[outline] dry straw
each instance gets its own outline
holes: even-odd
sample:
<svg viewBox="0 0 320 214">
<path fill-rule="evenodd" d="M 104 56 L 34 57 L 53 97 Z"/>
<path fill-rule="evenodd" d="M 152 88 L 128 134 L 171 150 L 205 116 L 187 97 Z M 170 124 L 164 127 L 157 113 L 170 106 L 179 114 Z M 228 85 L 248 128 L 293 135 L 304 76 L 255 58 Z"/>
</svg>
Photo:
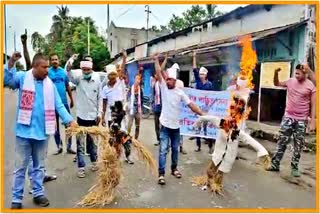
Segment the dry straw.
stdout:
<svg viewBox="0 0 320 214">
<path fill-rule="evenodd" d="M 116 149 L 109 144 L 109 140 L 110 134 L 106 128 L 94 126 L 95 127 L 84 127 L 68 128 L 66 131 L 67 136 L 70 137 L 74 135 L 84 135 L 88 134 L 94 137 L 100 137 L 98 148 L 99 151 L 98 156 L 98 171 L 97 184 L 90 188 L 87 195 L 86 194 L 78 204 L 78 205 L 83 206 L 104 206 L 110 204 L 114 200 L 115 196 L 115 192 L 116 188 L 120 182 L 121 176 L 121 166 Z M 154 174 L 156 173 L 156 163 L 152 155 L 144 145 L 140 142 L 132 138 L 132 144 L 137 151 L 138 157 L 142 162 L 146 164 L 149 170 Z"/>
</svg>

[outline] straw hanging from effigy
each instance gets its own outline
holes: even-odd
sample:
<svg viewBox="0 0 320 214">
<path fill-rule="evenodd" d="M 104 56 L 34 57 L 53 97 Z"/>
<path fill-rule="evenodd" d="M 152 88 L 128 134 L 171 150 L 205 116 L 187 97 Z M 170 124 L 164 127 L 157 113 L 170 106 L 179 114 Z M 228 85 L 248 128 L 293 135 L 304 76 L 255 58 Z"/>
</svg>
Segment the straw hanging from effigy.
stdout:
<svg viewBox="0 0 320 214">
<path fill-rule="evenodd" d="M 121 167 L 120 162 L 118 158 L 117 153 L 114 147 L 110 146 L 109 141 L 110 133 L 106 128 L 94 126 L 95 127 L 83 127 L 69 128 L 66 130 L 67 138 L 77 134 L 83 135 L 88 134 L 94 136 L 99 136 L 101 140 L 98 147 L 99 148 L 98 161 L 98 171 L 97 184 L 93 186 L 78 204 L 82 206 L 104 206 L 110 204 L 114 200 L 115 194 L 115 189 L 118 185 L 122 176 L 121 171 Z M 156 165 L 151 153 L 150 153 L 142 143 L 132 138 L 132 144 L 136 149 L 138 154 L 138 158 L 145 163 L 153 175 L 156 171 Z"/>
</svg>

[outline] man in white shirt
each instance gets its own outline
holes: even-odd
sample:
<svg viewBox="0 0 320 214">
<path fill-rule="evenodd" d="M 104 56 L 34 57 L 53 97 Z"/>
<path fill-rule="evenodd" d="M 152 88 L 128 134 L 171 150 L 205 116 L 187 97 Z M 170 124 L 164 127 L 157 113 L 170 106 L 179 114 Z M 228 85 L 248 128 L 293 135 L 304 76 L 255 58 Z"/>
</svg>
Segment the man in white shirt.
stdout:
<svg viewBox="0 0 320 214">
<path fill-rule="evenodd" d="M 111 112 L 111 111 L 110 107 L 114 105 L 116 101 L 121 101 L 123 104 L 125 100 L 125 95 L 123 92 L 123 82 L 122 80 L 118 78 L 118 74 L 115 66 L 111 65 L 110 65 L 106 67 L 107 71 L 107 76 L 106 85 L 103 87 L 102 92 L 103 105 L 102 112 L 102 119 L 103 117 L 102 125 L 105 126 L 106 124 L 106 119 L 108 122 L 108 126 L 110 126 L 112 121 Z"/>
<path fill-rule="evenodd" d="M 166 158 L 168 151 L 169 142 L 171 142 L 172 159 L 171 170 L 171 174 L 177 178 L 181 178 L 181 174 L 177 168 L 178 163 L 179 147 L 180 143 L 179 116 L 181 112 L 181 102 L 183 102 L 194 112 L 200 115 L 203 114 L 199 108 L 194 104 L 190 100 L 188 96 L 180 89 L 176 87 L 177 73 L 175 68 L 169 68 L 167 71 L 167 76 L 164 78 L 161 71 L 161 67 L 159 63 L 158 55 L 154 55 L 155 64 L 155 68 L 158 79 L 160 83 L 161 96 L 162 102 L 162 109 L 160 119 L 161 126 L 160 135 L 159 162 L 159 175 L 158 184 L 163 185 L 165 184 L 165 178 L 164 180 L 166 162 Z"/>
<path fill-rule="evenodd" d="M 80 126 L 90 127 L 91 126 L 98 126 L 100 122 L 101 118 L 102 110 L 101 89 L 101 83 L 99 74 L 94 73 L 92 69 L 93 62 L 89 61 L 81 61 L 80 64 L 81 71 L 77 70 L 67 70 L 70 81 L 77 86 L 76 97 L 76 109 L 77 121 Z M 92 163 L 91 170 L 95 171 L 98 169 L 96 164 L 97 158 L 97 148 L 91 136 L 89 135 L 86 136 L 86 143 L 84 141 L 85 137 L 82 135 L 77 135 L 77 149 L 78 171 L 78 178 L 85 178 L 85 163 L 84 159 L 85 153 L 85 145 L 86 145 L 87 151 L 90 155 L 90 159 Z"/>
</svg>

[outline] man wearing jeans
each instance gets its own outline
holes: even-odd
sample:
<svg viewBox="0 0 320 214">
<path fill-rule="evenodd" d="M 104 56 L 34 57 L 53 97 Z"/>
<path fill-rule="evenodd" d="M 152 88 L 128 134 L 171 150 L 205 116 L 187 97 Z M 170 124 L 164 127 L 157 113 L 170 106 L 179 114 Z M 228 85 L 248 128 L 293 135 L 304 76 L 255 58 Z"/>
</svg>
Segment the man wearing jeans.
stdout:
<svg viewBox="0 0 320 214">
<path fill-rule="evenodd" d="M 172 68 L 167 69 L 167 74 L 165 77 L 162 75 L 161 68 L 159 62 L 158 55 L 154 55 L 155 64 L 155 68 L 158 79 L 160 83 L 161 96 L 162 102 L 162 109 L 160 119 L 161 126 L 160 135 L 159 158 L 159 173 L 158 184 L 163 185 L 165 184 L 165 178 L 164 180 L 166 162 L 166 158 L 168 151 L 169 142 L 171 142 L 171 157 L 172 161 L 171 166 L 171 174 L 177 178 L 181 178 L 181 173 L 177 170 L 178 163 L 179 147 L 180 143 L 179 116 L 181 109 L 181 102 L 183 102 L 194 112 L 200 115 L 202 115 L 201 111 L 196 105 L 192 103 L 187 95 L 180 89 L 176 87 L 177 74 L 176 69 Z"/>
<path fill-rule="evenodd" d="M 77 121 L 80 126 L 90 127 L 99 125 L 101 118 L 102 110 L 101 87 L 101 83 L 99 74 L 94 73 L 92 69 L 93 64 L 92 61 L 81 61 L 80 66 L 81 70 L 71 70 L 69 65 L 67 69 L 69 78 L 77 87 L 76 98 L 76 109 Z M 85 146 L 90 156 L 90 160 L 92 164 L 91 169 L 92 171 L 96 171 L 98 169 L 96 164 L 97 158 L 97 147 L 93 140 L 91 136 L 87 134 L 86 138 L 80 134 L 76 136 L 77 142 L 77 148 L 78 170 L 77 176 L 80 178 L 85 178 L 85 163 L 84 159 L 85 153 Z"/>
<path fill-rule="evenodd" d="M 70 113 L 70 111 L 66 94 L 67 91 L 70 99 L 70 108 L 74 107 L 73 106 L 73 99 L 71 90 L 69 84 L 69 79 L 64 69 L 58 66 L 60 65 L 59 59 L 57 54 L 52 54 L 50 57 L 50 62 L 52 66 L 49 68 L 48 75 L 49 77 L 55 85 L 57 89 L 63 103 L 68 112 Z M 56 118 L 57 126 L 56 131 L 54 136 L 58 151 L 54 154 L 56 155 L 61 154 L 63 151 L 62 144 L 62 140 L 60 135 L 59 118 L 59 117 L 56 111 Z M 71 146 L 72 144 L 72 138 L 70 138 L 66 141 L 68 141 L 67 146 L 67 153 L 70 154 L 76 154 L 76 152 L 72 150 Z"/>
<path fill-rule="evenodd" d="M 15 52 L 4 69 L 4 85 L 14 89 L 19 89 L 16 129 L 15 156 L 15 169 L 13 177 L 12 192 L 12 200 L 11 209 L 21 209 L 22 205 L 25 182 L 25 176 L 31 156 L 33 164 L 31 175 L 32 179 L 32 188 L 33 200 L 36 205 L 44 207 L 49 206 L 49 200 L 45 197 L 43 185 L 44 176 L 44 172 L 43 168 L 48 144 L 48 136 L 54 134 L 55 130 L 55 110 L 58 112 L 64 123 L 75 127 L 76 125 L 71 116 L 67 111 L 62 103 L 56 88 L 52 82 L 47 76 L 48 72 L 49 63 L 46 57 L 41 54 L 36 54 L 32 63 L 32 69 L 26 72 L 18 72 L 14 66 L 17 60 L 21 59 L 21 53 Z"/>
<path fill-rule="evenodd" d="M 311 112 L 311 120 L 309 128 L 310 132 L 315 129 L 316 103 L 316 91 L 315 86 L 307 77 L 308 67 L 300 64 L 296 66 L 295 75 L 296 76 L 284 82 L 279 82 L 278 74 L 281 70 L 280 68 L 276 69 L 274 75 L 274 85 L 288 88 L 287 89 L 287 100 L 285 114 L 281 122 L 279 139 L 277 143 L 277 150 L 272 159 L 271 166 L 266 170 L 271 171 L 280 171 L 280 162 L 282 159 L 286 149 L 287 145 L 290 141 L 291 135 L 293 135 L 294 141 L 294 149 L 291 162 L 291 175 L 298 178 L 300 175 L 298 168 L 301 150 L 303 146 L 305 134 L 307 126 L 307 119 L 310 113 Z M 310 110 L 311 105 L 311 111 Z"/>
<path fill-rule="evenodd" d="M 194 76 L 196 83 L 196 89 L 203 90 L 212 90 L 214 89 L 212 84 L 208 79 L 208 71 L 205 67 L 201 67 L 199 70 L 197 67 L 196 53 L 194 50 L 193 55 L 193 68 Z M 199 152 L 201 151 L 201 138 L 199 137 L 196 138 L 197 149 L 194 151 Z M 212 154 L 213 152 L 213 144 L 214 140 L 210 139 L 208 139 L 208 141 L 209 153 Z M 207 126 L 206 123 L 203 123 L 203 127 L 205 135 L 206 135 Z"/>
</svg>

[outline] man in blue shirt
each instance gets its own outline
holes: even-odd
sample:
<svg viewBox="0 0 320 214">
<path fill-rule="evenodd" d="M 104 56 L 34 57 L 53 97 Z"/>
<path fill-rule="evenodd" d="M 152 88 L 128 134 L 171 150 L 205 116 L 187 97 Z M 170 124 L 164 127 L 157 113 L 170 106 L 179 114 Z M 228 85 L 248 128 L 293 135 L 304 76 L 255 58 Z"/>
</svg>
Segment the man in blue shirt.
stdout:
<svg viewBox="0 0 320 214">
<path fill-rule="evenodd" d="M 44 207 L 49 205 L 49 200 L 45 197 L 43 185 L 44 175 L 44 171 L 41 166 L 44 166 L 44 162 L 48 145 L 48 136 L 54 133 L 54 110 L 56 110 L 65 124 L 74 127 L 78 125 L 73 120 L 72 116 L 68 113 L 63 104 L 56 88 L 48 77 L 47 79 L 49 63 L 45 56 L 41 54 L 36 54 L 32 63 L 32 70 L 25 72 L 18 72 L 14 66 L 17 61 L 21 58 L 21 53 L 15 52 L 4 68 L 4 86 L 19 90 L 17 112 L 15 152 L 15 169 L 13 177 L 12 192 L 12 201 L 11 208 L 16 209 L 22 209 L 22 204 L 25 180 L 25 176 L 31 156 L 33 167 L 31 174 L 32 178 L 32 188 L 33 200 L 35 204 Z"/>
<path fill-rule="evenodd" d="M 73 108 L 73 99 L 71 90 L 69 86 L 69 79 L 67 75 L 67 74 L 63 68 L 59 67 L 60 64 L 59 59 L 57 54 L 52 54 L 50 57 L 51 68 L 50 66 L 48 73 L 48 76 L 52 81 L 56 87 L 61 98 L 62 102 L 69 113 L 70 113 L 66 92 L 69 92 L 68 93 L 70 100 L 70 108 Z M 55 140 L 58 150 L 55 154 L 56 155 L 63 153 L 62 142 L 60 135 L 59 122 L 59 116 L 57 112 L 56 111 L 56 116 L 57 128 L 54 136 Z M 72 139 L 70 138 L 68 139 L 67 148 L 67 153 L 70 154 L 76 154 L 76 152 L 75 151 L 71 149 L 72 143 Z"/>
<path fill-rule="evenodd" d="M 200 69 L 197 68 L 196 57 L 196 53 L 194 50 L 193 55 L 193 68 L 194 76 L 196 83 L 196 89 L 203 90 L 213 90 L 214 88 L 211 82 L 210 81 L 209 82 L 207 77 L 208 71 L 205 67 L 201 67 Z M 196 138 L 196 143 L 198 148 L 194 151 L 199 152 L 201 151 L 201 138 L 199 137 Z M 209 152 L 211 155 L 213 152 L 213 142 L 212 140 L 208 140 Z M 204 131 L 206 134 L 206 124 L 204 124 L 203 129 L 204 127 Z"/>
</svg>

